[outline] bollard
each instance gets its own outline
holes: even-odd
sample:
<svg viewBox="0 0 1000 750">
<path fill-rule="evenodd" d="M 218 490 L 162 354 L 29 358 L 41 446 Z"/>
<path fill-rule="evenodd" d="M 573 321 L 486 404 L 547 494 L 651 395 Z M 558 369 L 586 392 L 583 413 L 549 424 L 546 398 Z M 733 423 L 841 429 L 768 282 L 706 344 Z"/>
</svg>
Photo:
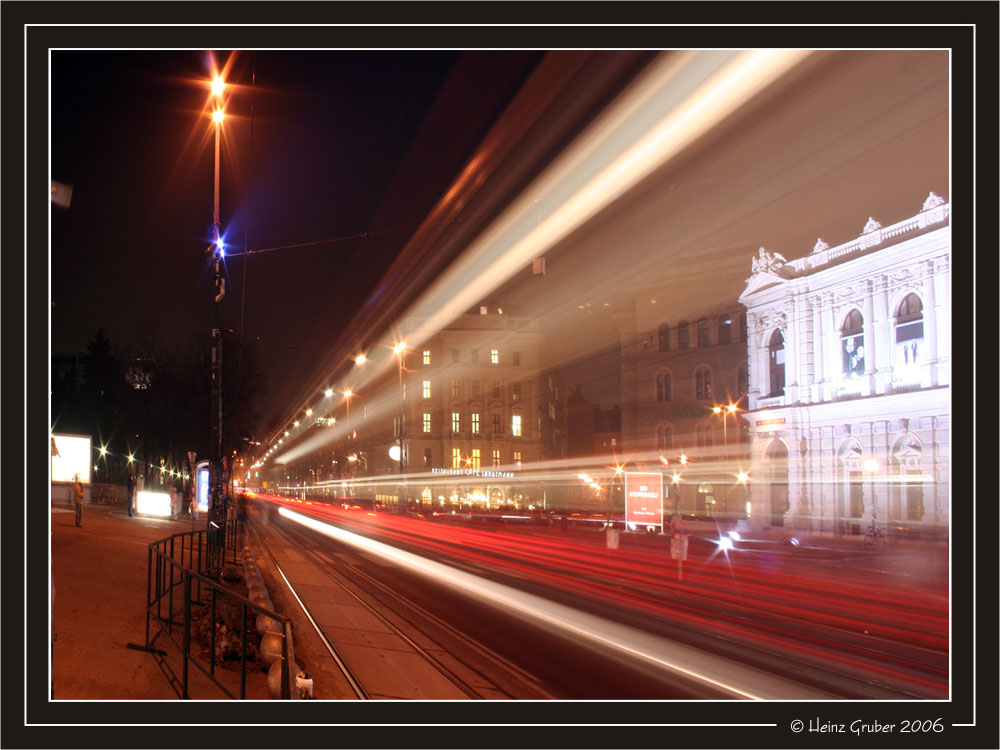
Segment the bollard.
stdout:
<svg viewBox="0 0 1000 750">
<path fill-rule="evenodd" d="M 266 669 L 270 669 L 273 663 L 280 663 L 282 648 L 284 637 L 282 633 L 270 631 L 265 633 L 260 642 L 259 655 L 263 664 Z"/>
<path fill-rule="evenodd" d="M 283 627 L 281 622 L 265 614 L 261 613 L 256 617 L 256 630 L 259 636 L 263 637 L 268 632 L 273 632 L 282 633 Z"/>
<path fill-rule="evenodd" d="M 282 661 L 279 655 L 271 664 L 268 670 L 267 681 L 267 686 L 269 694 L 273 699 L 281 699 Z M 296 675 L 303 670 L 298 664 L 293 664 L 292 676 L 294 680 Z M 310 681 L 310 696 L 311 694 L 311 679 Z M 298 692 L 296 689 L 296 696 Z"/>
</svg>

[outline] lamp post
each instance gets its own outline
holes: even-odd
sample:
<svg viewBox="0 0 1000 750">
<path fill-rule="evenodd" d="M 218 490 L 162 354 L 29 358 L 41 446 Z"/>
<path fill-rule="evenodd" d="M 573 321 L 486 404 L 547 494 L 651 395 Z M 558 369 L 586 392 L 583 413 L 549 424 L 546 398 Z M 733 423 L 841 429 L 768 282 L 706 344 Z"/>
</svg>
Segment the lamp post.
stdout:
<svg viewBox="0 0 1000 750">
<path fill-rule="evenodd" d="M 728 415 L 733 414 L 735 420 L 735 415 L 739 408 L 734 404 L 731 403 L 726 406 L 716 405 L 713 408 L 713 413 L 717 415 L 721 414 L 723 419 L 724 431 L 724 446 L 723 453 L 728 455 L 728 435 L 727 431 L 728 421 Z"/>
<path fill-rule="evenodd" d="M 211 83 L 213 109 L 212 116 L 215 132 L 213 224 L 213 240 L 209 249 L 213 270 L 214 318 L 211 341 L 211 464 L 211 499 L 207 522 L 210 530 L 218 530 L 226 516 L 225 499 L 225 482 L 223 462 L 223 421 L 221 376 L 222 347 L 220 316 L 220 304 L 225 294 L 225 281 L 221 266 L 224 255 L 224 246 L 220 229 L 220 151 L 221 131 L 224 115 L 222 95 L 226 84 L 217 74 Z M 216 546 L 223 540 L 217 539 Z"/>
<path fill-rule="evenodd" d="M 748 480 L 748 473 L 744 471 L 740 471 L 738 475 L 738 480 L 741 486 L 741 493 L 742 511 L 749 521 L 750 513 L 746 498 L 746 484 Z"/>
<path fill-rule="evenodd" d="M 399 454 L 398 458 L 400 479 L 400 511 L 404 502 L 405 488 L 402 477 L 404 472 L 403 431 L 403 427 L 405 415 L 405 410 L 403 386 L 403 357 L 407 345 L 405 341 L 401 341 L 393 347 L 393 352 L 397 355 L 399 379 L 400 415 L 398 430 L 398 442 Z"/>
<path fill-rule="evenodd" d="M 353 438 L 353 434 L 351 430 L 350 403 L 350 400 L 354 393 L 349 387 L 343 392 L 343 396 L 346 403 L 348 433 L 348 438 L 349 442 Z"/>
</svg>

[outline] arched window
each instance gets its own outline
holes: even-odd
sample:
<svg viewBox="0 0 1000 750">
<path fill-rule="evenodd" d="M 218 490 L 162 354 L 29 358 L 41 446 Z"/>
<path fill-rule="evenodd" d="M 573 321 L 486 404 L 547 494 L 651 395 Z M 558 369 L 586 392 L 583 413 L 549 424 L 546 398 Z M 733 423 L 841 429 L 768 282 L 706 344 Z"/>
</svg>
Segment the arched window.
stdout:
<svg viewBox="0 0 1000 750">
<path fill-rule="evenodd" d="M 769 375 L 770 387 L 769 398 L 784 395 L 785 379 L 785 362 L 784 339 L 782 333 L 776 329 L 771 336 L 769 344 Z"/>
<path fill-rule="evenodd" d="M 732 325 L 732 318 L 728 315 L 723 315 L 718 322 L 718 344 L 727 344 L 731 341 Z"/>
<path fill-rule="evenodd" d="M 696 427 L 696 445 L 700 448 L 711 448 L 713 444 L 712 429 L 701 425 Z"/>
<path fill-rule="evenodd" d="M 712 375 L 710 370 L 706 369 L 697 370 L 696 377 L 696 399 L 711 399 L 712 395 Z"/>
<path fill-rule="evenodd" d="M 698 319 L 697 326 L 697 341 L 698 347 L 708 347 L 710 343 L 709 322 L 707 318 Z"/>
<path fill-rule="evenodd" d="M 657 376 L 656 386 L 657 390 L 657 401 L 669 401 L 672 397 L 672 383 L 670 374 L 661 374 Z"/>
<path fill-rule="evenodd" d="M 922 302 L 916 294 L 909 293 L 901 302 L 897 308 L 895 324 L 895 364 L 916 364 L 920 356 L 923 342 L 923 325 Z"/>
<path fill-rule="evenodd" d="M 658 350 L 661 352 L 669 351 L 670 345 L 670 330 L 668 324 L 665 323 L 660 325 L 658 331 Z"/>
<path fill-rule="evenodd" d="M 657 428 L 657 450 L 661 451 L 670 450 L 673 446 L 673 431 L 671 426 L 668 425 Z"/>
<path fill-rule="evenodd" d="M 681 321 L 678 325 L 678 329 L 677 336 L 679 349 L 686 349 L 690 347 L 689 330 L 689 325 L 687 321 Z"/>
<path fill-rule="evenodd" d="M 841 332 L 843 363 L 843 375 L 850 378 L 863 375 L 865 368 L 865 354 L 863 338 L 863 332 L 864 322 L 863 317 L 857 309 L 853 309 L 846 318 L 842 327 Z"/>
</svg>

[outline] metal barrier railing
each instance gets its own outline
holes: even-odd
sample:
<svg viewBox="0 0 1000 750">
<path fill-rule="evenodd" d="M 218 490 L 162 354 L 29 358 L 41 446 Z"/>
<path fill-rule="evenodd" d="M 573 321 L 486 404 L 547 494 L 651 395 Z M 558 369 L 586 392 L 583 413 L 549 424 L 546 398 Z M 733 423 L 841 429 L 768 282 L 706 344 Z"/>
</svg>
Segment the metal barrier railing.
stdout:
<svg viewBox="0 0 1000 750">
<path fill-rule="evenodd" d="M 145 646 L 128 643 L 128 647 L 152 653 L 177 694 L 184 699 L 189 699 L 189 666 L 194 665 L 231 700 L 238 697 L 216 677 L 217 616 L 220 597 L 234 601 L 241 609 L 239 642 L 240 658 L 239 699 L 246 699 L 246 671 L 249 615 L 252 611 L 254 623 L 259 615 L 264 615 L 281 624 L 281 699 L 291 698 L 293 656 L 290 619 L 276 613 L 231 590 L 217 581 L 221 569 L 228 561 L 235 565 L 243 526 L 233 513 L 228 519 L 216 527 L 175 534 L 150 544 L 148 548 Z M 210 606 L 211 617 L 208 666 L 204 665 L 192 649 L 192 604 Z M 167 652 L 156 646 L 160 638 L 165 638 L 182 652 L 182 668 L 180 678 L 166 661 Z"/>
</svg>

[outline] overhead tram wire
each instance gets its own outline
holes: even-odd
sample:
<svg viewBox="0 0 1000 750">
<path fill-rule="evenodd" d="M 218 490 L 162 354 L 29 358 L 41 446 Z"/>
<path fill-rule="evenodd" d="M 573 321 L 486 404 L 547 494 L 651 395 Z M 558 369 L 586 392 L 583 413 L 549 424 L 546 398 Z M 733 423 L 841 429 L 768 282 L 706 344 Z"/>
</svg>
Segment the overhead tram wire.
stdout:
<svg viewBox="0 0 1000 750">
<path fill-rule="evenodd" d="M 320 245 L 359 239 L 370 239 L 394 233 L 415 231 L 421 229 L 437 226 L 456 224 L 466 221 L 497 217 L 503 211 L 495 211 L 467 219 L 458 217 L 443 221 L 369 232 L 363 232 L 355 234 L 307 242 L 229 253 L 229 257 L 235 257 L 273 252 L 277 251 L 311 247 Z"/>
</svg>

